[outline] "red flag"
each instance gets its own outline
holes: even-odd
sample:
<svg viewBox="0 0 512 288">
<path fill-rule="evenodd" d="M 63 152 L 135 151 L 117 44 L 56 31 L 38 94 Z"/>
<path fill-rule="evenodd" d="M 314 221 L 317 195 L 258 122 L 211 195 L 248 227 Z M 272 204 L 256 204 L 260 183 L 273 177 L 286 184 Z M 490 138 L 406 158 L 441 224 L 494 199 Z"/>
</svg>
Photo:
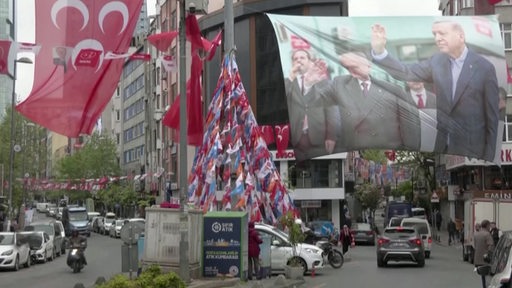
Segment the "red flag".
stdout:
<svg viewBox="0 0 512 288">
<path fill-rule="evenodd" d="M 203 64 L 198 54 L 196 52 L 192 58 L 191 73 L 190 78 L 187 82 L 187 132 L 188 144 L 198 146 L 202 144 L 203 136 L 203 118 L 201 98 L 201 85 L 200 78 Z M 179 98 L 182 95 L 178 95 L 169 110 L 165 115 L 162 121 L 163 125 L 170 127 L 179 131 L 180 121 L 179 122 L 180 106 Z M 179 141 L 179 133 L 176 133 L 175 141 Z"/>
<path fill-rule="evenodd" d="M 214 38 L 211 42 L 211 45 L 208 51 L 207 61 L 211 61 L 213 58 L 216 52 L 217 47 L 221 45 L 222 41 L 222 31 L 219 31 L 219 32 Z"/>
<path fill-rule="evenodd" d="M 488 0 L 488 2 L 490 5 L 494 5 L 501 2 L 503 0 Z"/>
<path fill-rule="evenodd" d="M 284 153 L 288 146 L 289 142 L 289 124 L 284 124 L 286 125 L 275 125 L 276 138 L 277 153 L 280 154 Z"/>
<path fill-rule="evenodd" d="M 275 142 L 274 134 L 274 130 L 272 126 L 268 125 L 263 125 L 259 127 L 261 128 L 262 136 L 265 141 L 267 145 L 269 145 Z"/>
<path fill-rule="evenodd" d="M 208 50 L 211 44 L 210 42 L 202 37 L 201 38 L 201 34 L 198 22 L 196 16 L 193 14 L 189 14 L 186 18 L 186 36 L 188 41 L 191 42 L 191 51 L 196 51 L 197 49 L 201 49 Z"/>
<path fill-rule="evenodd" d="M 94 1 L 67 1 L 48 0 L 44 1 L 35 1 L 36 21 L 36 43 L 41 44 L 41 50 L 36 57 L 33 90 L 26 100 L 16 107 L 21 114 L 36 123 L 60 134 L 70 137 L 77 137 L 82 133 L 90 134 L 117 87 L 124 63 L 123 59 L 104 61 L 104 51 L 117 51 L 121 53 L 128 50 L 135 26 L 139 18 L 142 0 Z M 81 51 L 88 49 L 101 51 L 96 66 L 74 66 Z"/>
<path fill-rule="evenodd" d="M 511 76 L 509 67 L 507 64 L 507 83 L 512 83 L 512 76 Z"/>
<path fill-rule="evenodd" d="M 81 66 L 96 67 L 102 56 L 102 51 L 93 49 L 83 49 L 78 52 L 78 55 L 74 63 L 75 66 Z"/>
<path fill-rule="evenodd" d="M 132 60 L 136 60 L 149 61 L 151 60 L 151 55 L 147 53 L 135 53 L 130 56 L 131 61 Z"/>
<path fill-rule="evenodd" d="M 10 74 L 9 71 L 9 67 L 8 63 L 11 63 L 9 55 L 11 53 L 11 48 L 12 42 L 8 40 L 0 40 L 0 74 Z"/>
<path fill-rule="evenodd" d="M 163 52 L 167 52 L 167 51 L 172 43 L 173 40 L 177 37 L 178 33 L 178 31 L 169 31 L 171 32 L 167 32 L 156 34 L 151 35 L 147 38 L 149 43 L 151 44 L 160 51 Z"/>
</svg>

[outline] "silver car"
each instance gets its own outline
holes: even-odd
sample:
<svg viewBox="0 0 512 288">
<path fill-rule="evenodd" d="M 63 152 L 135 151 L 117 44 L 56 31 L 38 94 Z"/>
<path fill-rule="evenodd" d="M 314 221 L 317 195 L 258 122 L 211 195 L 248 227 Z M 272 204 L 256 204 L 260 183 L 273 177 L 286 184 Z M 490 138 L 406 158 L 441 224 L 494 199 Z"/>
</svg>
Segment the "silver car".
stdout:
<svg viewBox="0 0 512 288">
<path fill-rule="evenodd" d="M 490 281 L 487 281 L 489 287 L 493 288 L 510 287 L 511 283 L 512 267 L 512 255 L 511 251 L 512 245 L 512 231 L 505 231 L 500 238 L 492 256 L 491 261 L 486 272 L 489 273 L 489 277 L 492 277 Z"/>
<path fill-rule="evenodd" d="M 46 232 L 38 231 L 31 232 L 27 231 L 23 232 L 19 232 L 18 237 L 21 241 L 25 241 L 29 242 L 31 259 L 34 262 L 46 263 L 48 261 L 52 261 L 56 258 L 56 253 L 53 242 L 50 237 Z"/>
<path fill-rule="evenodd" d="M 11 269 L 18 271 L 21 264 L 28 268 L 31 264 L 30 251 L 29 243 L 26 241 L 20 241 L 18 238 L 18 233 L 10 232 L 0 232 L 0 268 L 4 268 Z"/>
</svg>

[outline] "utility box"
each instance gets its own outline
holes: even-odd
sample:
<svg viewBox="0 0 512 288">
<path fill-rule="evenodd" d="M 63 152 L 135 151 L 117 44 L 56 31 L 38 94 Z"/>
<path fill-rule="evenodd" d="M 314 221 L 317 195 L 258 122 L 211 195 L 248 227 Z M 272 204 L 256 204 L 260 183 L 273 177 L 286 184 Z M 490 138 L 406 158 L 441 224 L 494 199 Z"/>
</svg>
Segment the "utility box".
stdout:
<svg viewBox="0 0 512 288">
<path fill-rule="evenodd" d="M 202 269 L 204 277 L 228 277 L 239 278 L 242 280 L 247 280 L 248 264 L 248 216 L 246 212 L 234 212 L 214 211 L 206 214 L 203 219 L 203 246 Z"/>
<path fill-rule="evenodd" d="M 260 267 L 259 276 L 261 279 L 269 277 L 270 279 L 271 275 L 271 236 L 265 233 L 260 233 L 260 237 L 262 241 L 263 242 L 259 245 L 260 249 Z M 261 234 L 266 234 L 264 235 Z"/>
</svg>

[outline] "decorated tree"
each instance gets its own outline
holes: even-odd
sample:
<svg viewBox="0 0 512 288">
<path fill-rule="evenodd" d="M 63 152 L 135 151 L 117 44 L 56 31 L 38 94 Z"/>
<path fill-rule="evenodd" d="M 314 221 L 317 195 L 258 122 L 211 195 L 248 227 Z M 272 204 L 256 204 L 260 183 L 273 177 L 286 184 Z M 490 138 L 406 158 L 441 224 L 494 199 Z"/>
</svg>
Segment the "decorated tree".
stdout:
<svg viewBox="0 0 512 288">
<path fill-rule="evenodd" d="M 192 170 L 189 179 L 189 201 L 206 211 L 214 209 L 216 201 L 216 190 L 224 190 L 222 205 L 224 210 L 237 210 L 248 211 L 251 221 L 265 221 L 273 224 L 277 223 L 280 216 L 295 209 L 286 188 L 274 163 L 248 101 L 235 59 L 234 55 L 227 55 L 224 59 L 222 68 L 218 83 L 208 110 L 203 141 L 195 157 Z"/>
</svg>

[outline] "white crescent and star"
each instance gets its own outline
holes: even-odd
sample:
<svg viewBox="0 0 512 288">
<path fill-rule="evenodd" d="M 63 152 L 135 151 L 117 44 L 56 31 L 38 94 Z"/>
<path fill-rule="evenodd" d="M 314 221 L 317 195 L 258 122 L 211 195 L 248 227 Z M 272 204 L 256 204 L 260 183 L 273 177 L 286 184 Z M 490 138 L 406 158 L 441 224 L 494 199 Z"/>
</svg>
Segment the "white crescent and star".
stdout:
<svg viewBox="0 0 512 288">
<path fill-rule="evenodd" d="M 80 30 L 83 30 L 87 25 L 89 21 L 89 11 L 86 5 L 82 1 L 78 0 L 57 0 L 53 5 L 51 9 L 51 18 L 54 25 L 59 29 L 61 29 L 57 23 L 57 15 L 61 10 L 69 7 L 77 9 L 81 13 L 83 17 L 83 24 Z M 104 21 L 108 14 L 114 12 L 118 12 L 122 14 L 123 20 L 123 26 L 118 34 L 121 35 L 126 28 L 128 24 L 129 18 L 129 9 L 123 2 L 119 1 L 111 1 L 104 5 L 99 12 L 98 19 L 100 29 L 105 35 L 104 26 L 103 28 Z"/>
<path fill-rule="evenodd" d="M 86 26 L 89 21 L 89 12 L 87 6 L 82 2 L 78 0 L 57 0 L 52 7 L 51 12 L 51 17 L 54 25 L 59 29 L 61 28 L 58 25 L 56 20 L 58 12 L 63 9 L 67 7 L 75 8 L 75 9 L 79 10 L 83 17 L 83 24 L 81 29 L 79 30 L 83 30 Z"/>
<path fill-rule="evenodd" d="M 123 2 L 119 1 L 113 1 L 104 5 L 101 9 L 98 16 L 99 25 L 102 32 L 105 33 L 103 26 L 104 21 L 107 15 L 112 12 L 118 12 L 122 14 L 123 18 L 123 24 L 122 28 L 119 33 L 120 34 L 124 31 L 128 23 L 129 19 L 129 12 L 128 8 Z"/>
</svg>

